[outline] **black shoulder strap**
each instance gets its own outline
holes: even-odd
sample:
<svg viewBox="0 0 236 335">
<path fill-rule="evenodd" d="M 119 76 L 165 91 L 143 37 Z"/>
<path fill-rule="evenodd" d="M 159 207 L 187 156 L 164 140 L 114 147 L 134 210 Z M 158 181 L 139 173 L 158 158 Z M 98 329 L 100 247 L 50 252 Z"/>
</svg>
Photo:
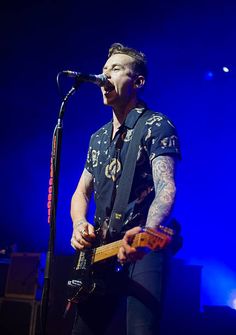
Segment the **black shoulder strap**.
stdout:
<svg viewBox="0 0 236 335">
<path fill-rule="evenodd" d="M 122 229 L 123 220 L 128 203 L 136 164 L 139 146 L 143 133 L 143 129 L 145 125 L 146 120 L 150 117 L 153 112 L 149 110 L 145 110 L 138 120 L 134 128 L 134 133 L 127 152 L 122 173 L 119 183 L 115 200 L 112 212 L 110 218 L 109 227 L 109 231 L 112 238 L 118 236 Z"/>
</svg>

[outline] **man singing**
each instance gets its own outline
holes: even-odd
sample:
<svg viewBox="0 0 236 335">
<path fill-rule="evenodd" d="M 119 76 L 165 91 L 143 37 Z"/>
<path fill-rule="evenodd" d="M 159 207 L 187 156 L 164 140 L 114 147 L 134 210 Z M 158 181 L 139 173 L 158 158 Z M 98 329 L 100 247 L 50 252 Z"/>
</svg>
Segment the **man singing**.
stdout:
<svg viewBox="0 0 236 335">
<path fill-rule="evenodd" d="M 78 304 L 75 322 L 72 331 L 73 335 L 123 334 L 132 335 L 155 335 L 159 333 L 160 308 L 163 288 L 164 271 L 167 249 L 154 250 L 148 253 L 132 246 L 132 242 L 135 235 L 140 233 L 144 227 L 157 231 L 159 226 L 164 224 L 169 217 L 175 199 L 176 189 L 174 176 L 176 160 L 180 159 L 180 154 L 176 129 L 172 123 L 165 115 L 149 110 L 146 105 L 139 97 L 147 78 L 147 62 L 144 54 L 132 48 L 126 47 L 119 43 L 115 43 L 110 47 L 107 61 L 102 69 L 107 78 L 107 83 L 101 88 L 104 105 L 111 106 L 112 120 L 91 136 L 86 164 L 71 202 L 71 215 L 73 223 L 73 232 L 71 240 L 71 244 L 74 249 L 82 251 L 87 250 L 95 245 L 98 233 L 104 237 L 110 235 L 110 218 L 118 190 L 125 162 L 127 158 L 128 149 L 131 144 L 136 125 L 141 117 L 142 124 L 134 174 L 131 181 L 131 189 L 120 236 L 115 238 L 123 241 L 116 258 L 106 262 L 102 262 L 95 275 L 103 282 L 103 292 L 98 294 L 92 294 L 84 301 Z M 111 328 L 117 318 L 117 312 L 125 300 L 126 308 L 126 329 L 120 330 L 117 323 L 116 328 Z M 88 222 L 86 218 L 90 200 L 93 193 L 96 205 L 96 210 L 94 223 Z M 115 271 L 117 260 L 122 266 L 122 271 Z"/>
</svg>

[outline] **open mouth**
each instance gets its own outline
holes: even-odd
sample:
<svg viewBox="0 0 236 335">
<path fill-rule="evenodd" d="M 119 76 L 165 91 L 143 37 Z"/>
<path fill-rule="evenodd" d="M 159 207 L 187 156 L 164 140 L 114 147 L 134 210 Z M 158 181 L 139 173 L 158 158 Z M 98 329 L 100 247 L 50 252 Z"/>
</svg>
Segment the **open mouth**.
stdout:
<svg viewBox="0 0 236 335">
<path fill-rule="evenodd" d="M 104 94 L 108 95 L 106 94 L 108 94 L 115 89 L 115 88 L 113 84 L 112 85 L 108 79 L 106 83 L 104 86 Z"/>
</svg>

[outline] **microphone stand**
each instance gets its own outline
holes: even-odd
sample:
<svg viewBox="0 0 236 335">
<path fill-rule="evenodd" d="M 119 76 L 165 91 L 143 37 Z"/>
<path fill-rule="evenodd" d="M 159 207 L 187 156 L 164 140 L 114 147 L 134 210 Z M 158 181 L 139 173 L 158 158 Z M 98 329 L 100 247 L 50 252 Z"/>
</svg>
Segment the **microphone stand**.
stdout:
<svg viewBox="0 0 236 335">
<path fill-rule="evenodd" d="M 61 105 L 58 119 L 57 124 L 55 128 L 53 133 L 51 158 L 50 165 L 50 174 L 48 194 L 48 222 L 50 226 L 50 231 L 48 247 L 45 270 L 44 275 L 44 283 L 41 302 L 40 305 L 40 335 L 46 335 L 48 310 L 52 272 L 52 268 L 54 259 L 55 246 L 56 228 L 56 215 L 58 195 L 58 190 L 59 170 L 61 149 L 62 135 L 62 131 L 63 127 L 62 120 L 64 115 L 66 104 L 68 101 L 69 97 L 73 95 L 80 85 L 80 81 L 77 80 L 73 86 L 63 99 Z"/>
</svg>

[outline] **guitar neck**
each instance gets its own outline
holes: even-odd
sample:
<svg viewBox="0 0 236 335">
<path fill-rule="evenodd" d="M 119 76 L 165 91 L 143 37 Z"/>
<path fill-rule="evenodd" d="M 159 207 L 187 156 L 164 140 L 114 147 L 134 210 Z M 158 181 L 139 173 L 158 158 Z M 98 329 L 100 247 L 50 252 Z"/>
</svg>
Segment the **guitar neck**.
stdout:
<svg viewBox="0 0 236 335">
<path fill-rule="evenodd" d="M 117 240 L 117 241 L 104 245 L 101 246 L 96 248 L 94 254 L 93 263 L 101 261 L 117 255 L 120 247 L 122 246 L 122 240 Z M 135 235 L 133 240 L 131 244 L 132 247 L 138 247 L 142 244 L 141 243 L 143 236 L 147 233 L 140 233 L 136 235 Z"/>
<path fill-rule="evenodd" d="M 149 248 L 147 249 L 155 250 L 158 248 L 163 248 L 168 244 L 170 243 L 171 239 L 170 235 L 171 231 L 170 229 L 168 232 L 159 232 L 150 228 L 145 230 L 145 232 L 142 232 L 135 235 L 133 240 L 131 244 L 131 246 L 135 248 L 140 247 Z M 122 245 L 122 240 L 120 240 L 104 245 L 100 246 L 93 250 L 94 251 L 93 256 L 93 263 L 95 263 L 109 258 L 117 255 L 119 249 Z"/>
<path fill-rule="evenodd" d="M 93 259 L 93 263 L 94 263 L 107 259 L 116 255 L 117 255 L 118 251 L 122 244 L 122 240 L 118 240 L 118 241 L 113 242 L 106 245 L 101 246 L 95 249 L 94 257 Z"/>
</svg>

